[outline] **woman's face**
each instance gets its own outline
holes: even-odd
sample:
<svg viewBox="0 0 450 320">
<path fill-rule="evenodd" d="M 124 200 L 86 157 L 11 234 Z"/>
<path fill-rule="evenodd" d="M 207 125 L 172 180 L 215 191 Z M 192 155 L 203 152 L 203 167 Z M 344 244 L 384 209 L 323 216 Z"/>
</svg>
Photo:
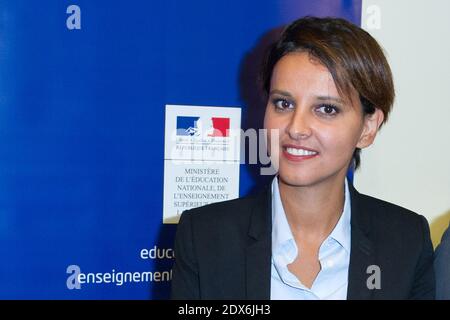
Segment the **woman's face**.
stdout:
<svg viewBox="0 0 450 320">
<path fill-rule="evenodd" d="M 295 186 L 311 186 L 332 179 L 343 181 L 354 151 L 356 147 L 363 148 L 372 143 L 383 117 L 382 113 L 378 108 L 374 115 L 364 117 L 359 102 L 354 106 L 348 98 L 340 96 L 330 73 L 327 68 L 314 59 L 307 53 L 290 53 L 279 60 L 274 68 L 271 79 L 270 92 L 265 115 L 264 125 L 268 132 L 269 143 L 272 160 L 276 162 L 278 156 L 279 176 L 284 183 Z M 271 129 L 278 129 L 279 137 L 271 134 Z M 358 101 L 356 93 L 352 101 Z M 273 139 L 279 140 L 277 145 Z"/>
</svg>

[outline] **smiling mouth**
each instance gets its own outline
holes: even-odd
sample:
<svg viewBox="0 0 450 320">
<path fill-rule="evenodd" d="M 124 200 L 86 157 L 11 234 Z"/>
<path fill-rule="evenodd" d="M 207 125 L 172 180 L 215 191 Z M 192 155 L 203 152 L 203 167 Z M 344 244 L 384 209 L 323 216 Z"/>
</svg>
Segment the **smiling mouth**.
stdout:
<svg viewBox="0 0 450 320">
<path fill-rule="evenodd" d="M 319 154 L 317 151 L 306 148 L 300 147 L 288 146 L 284 146 L 283 149 L 283 154 L 286 158 L 290 160 L 297 161 L 309 159 L 314 157 L 318 155 Z"/>
<path fill-rule="evenodd" d="M 317 152 L 308 150 L 300 148 L 298 148 L 286 147 L 285 149 L 288 154 L 296 156 L 307 156 L 316 155 L 319 153 Z"/>
</svg>

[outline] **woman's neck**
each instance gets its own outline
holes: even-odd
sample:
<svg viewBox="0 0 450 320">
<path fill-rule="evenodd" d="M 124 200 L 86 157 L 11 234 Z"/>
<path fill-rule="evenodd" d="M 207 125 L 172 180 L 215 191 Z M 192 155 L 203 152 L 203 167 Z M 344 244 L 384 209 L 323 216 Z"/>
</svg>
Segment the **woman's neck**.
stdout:
<svg viewBox="0 0 450 320">
<path fill-rule="evenodd" d="M 345 199 L 345 191 L 344 176 L 318 183 L 312 186 L 301 187 L 285 184 L 282 179 L 278 179 L 280 195 L 284 210 L 292 232 L 296 240 L 299 236 L 311 238 L 325 239 L 332 231 L 339 220 L 343 210 Z"/>
</svg>

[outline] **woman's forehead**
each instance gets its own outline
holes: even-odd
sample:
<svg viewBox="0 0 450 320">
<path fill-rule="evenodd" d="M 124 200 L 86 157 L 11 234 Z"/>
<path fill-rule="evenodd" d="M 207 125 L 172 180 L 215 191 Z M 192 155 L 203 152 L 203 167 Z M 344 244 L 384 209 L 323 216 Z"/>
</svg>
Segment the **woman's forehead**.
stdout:
<svg viewBox="0 0 450 320">
<path fill-rule="evenodd" d="M 328 69 L 322 64 L 315 59 L 311 60 L 308 53 L 295 53 L 293 54 L 289 54 L 281 58 L 277 63 L 273 71 L 271 82 L 271 89 L 280 89 L 298 91 L 316 91 L 322 95 L 327 94 L 335 96 L 339 96 L 339 94 L 332 76 Z"/>
<path fill-rule="evenodd" d="M 296 52 L 283 56 L 275 65 L 271 79 L 270 93 L 281 94 L 285 96 L 290 96 L 294 98 L 320 98 L 323 100 L 327 97 L 344 105 L 360 108 L 359 93 L 352 87 L 348 90 L 348 94 L 346 94 L 336 86 L 336 83 L 327 67 L 316 58 L 306 52 Z"/>
</svg>

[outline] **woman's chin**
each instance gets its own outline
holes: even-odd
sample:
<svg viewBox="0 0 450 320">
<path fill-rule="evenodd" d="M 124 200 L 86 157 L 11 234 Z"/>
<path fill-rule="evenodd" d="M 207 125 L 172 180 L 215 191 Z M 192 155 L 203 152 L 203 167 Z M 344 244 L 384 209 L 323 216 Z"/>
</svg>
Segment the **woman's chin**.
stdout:
<svg viewBox="0 0 450 320">
<path fill-rule="evenodd" d="M 311 185 L 315 184 L 313 183 L 318 179 L 314 179 L 314 177 L 313 177 L 302 175 L 295 174 L 297 175 L 284 174 L 280 170 L 279 174 L 279 178 L 280 182 L 290 186 L 301 187 L 305 187 Z"/>
</svg>

